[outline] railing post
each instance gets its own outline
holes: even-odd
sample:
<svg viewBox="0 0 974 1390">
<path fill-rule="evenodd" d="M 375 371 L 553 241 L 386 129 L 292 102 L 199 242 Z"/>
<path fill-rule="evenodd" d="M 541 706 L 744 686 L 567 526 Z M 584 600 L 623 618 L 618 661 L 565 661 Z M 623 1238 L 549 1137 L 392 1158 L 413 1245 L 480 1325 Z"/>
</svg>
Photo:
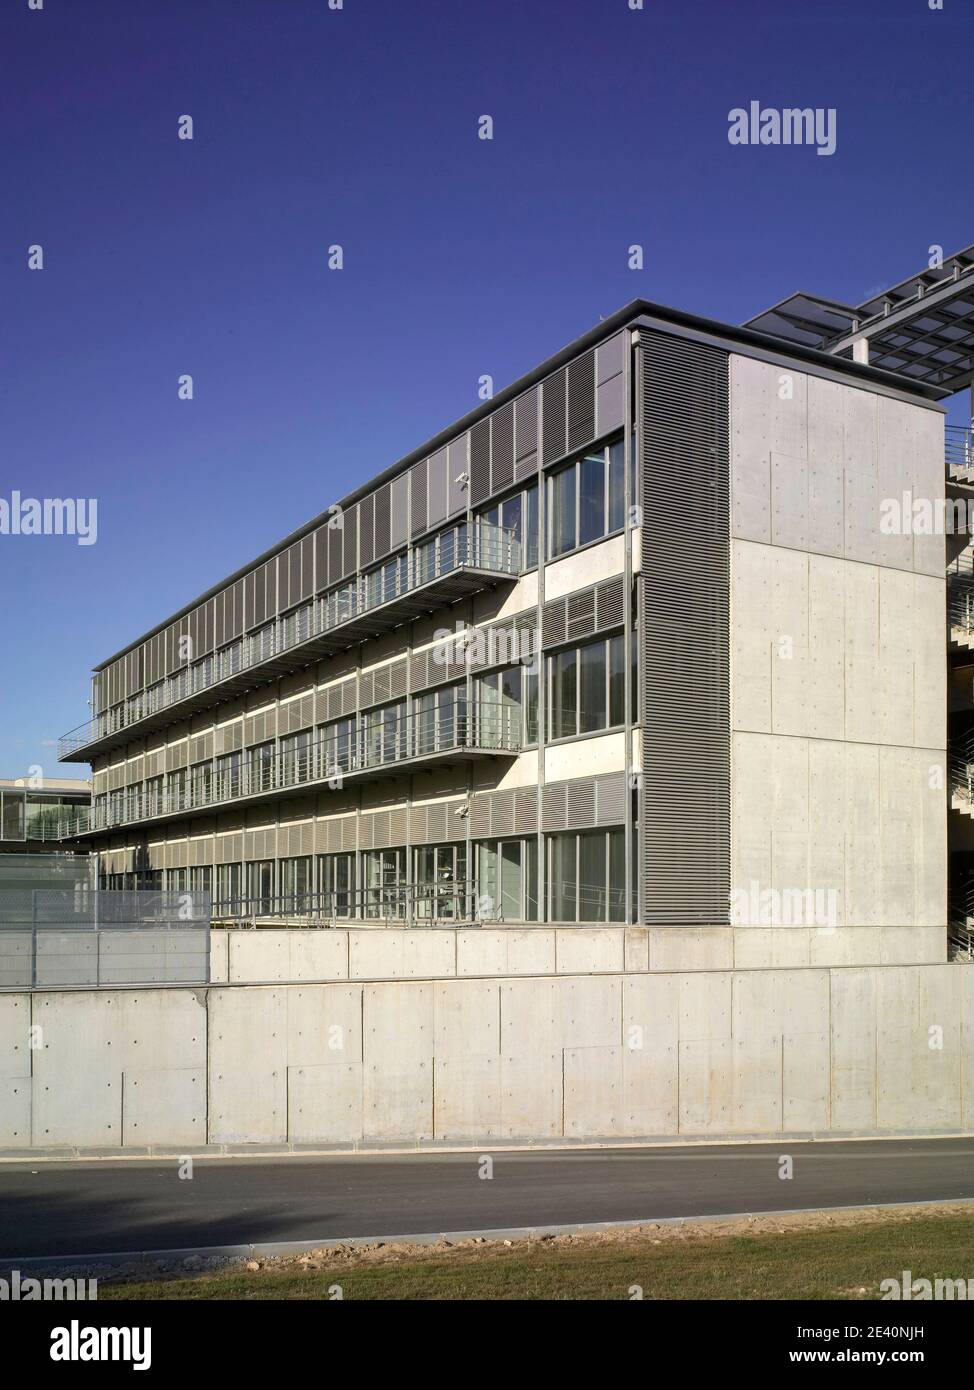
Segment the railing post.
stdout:
<svg viewBox="0 0 974 1390">
<path fill-rule="evenodd" d="M 37 983 L 37 923 L 36 900 L 37 890 L 31 890 L 32 908 L 31 949 L 31 987 L 36 989 Z"/>
</svg>

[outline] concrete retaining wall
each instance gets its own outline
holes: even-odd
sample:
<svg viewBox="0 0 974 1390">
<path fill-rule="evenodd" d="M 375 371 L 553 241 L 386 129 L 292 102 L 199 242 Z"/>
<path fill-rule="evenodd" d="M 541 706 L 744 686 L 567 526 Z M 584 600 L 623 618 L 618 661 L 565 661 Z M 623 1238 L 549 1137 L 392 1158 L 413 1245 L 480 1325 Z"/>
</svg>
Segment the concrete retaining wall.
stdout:
<svg viewBox="0 0 974 1390">
<path fill-rule="evenodd" d="M 401 943 L 400 978 L 94 991 L 43 991 L 0 995 L 0 1147 L 109 1146 L 314 1143 L 326 1145 L 784 1134 L 957 1131 L 974 1123 L 974 968 L 958 965 L 649 972 L 613 970 L 611 937 L 604 943 L 604 973 L 543 973 L 527 959 L 546 932 L 498 943 L 483 932 L 481 965 L 494 965 L 494 975 L 434 978 L 419 974 L 446 946 Z M 333 951 L 340 934 L 305 933 L 311 951 Z M 429 933 L 450 945 L 455 933 Z"/>
</svg>

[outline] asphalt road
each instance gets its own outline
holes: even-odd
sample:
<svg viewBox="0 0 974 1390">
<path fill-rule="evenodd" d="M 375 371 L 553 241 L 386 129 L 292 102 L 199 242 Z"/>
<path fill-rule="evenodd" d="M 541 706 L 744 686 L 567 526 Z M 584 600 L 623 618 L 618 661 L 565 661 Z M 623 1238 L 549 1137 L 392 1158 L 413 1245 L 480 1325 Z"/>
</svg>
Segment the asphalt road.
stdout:
<svg viewBox="0 0 974 1390">
<path fill-rule="evenodd" d="M 0 1164 L 0 1259 L 109 1253 L 440 1232 L 468 1232 L 577 1223 L 626 1221 L 817 1207 L 974 1198 L 974 1139 L 926 1140 L 494 1153 L 492 1179 L 481 1179 L 478 1154 L 197 1159 L 192 1180 L 179 1179 L 176 1160 Z M 779 1178 L 780 1158 L 787 1153 L 795 1161 L 793 1178 Z"/>
</svg>

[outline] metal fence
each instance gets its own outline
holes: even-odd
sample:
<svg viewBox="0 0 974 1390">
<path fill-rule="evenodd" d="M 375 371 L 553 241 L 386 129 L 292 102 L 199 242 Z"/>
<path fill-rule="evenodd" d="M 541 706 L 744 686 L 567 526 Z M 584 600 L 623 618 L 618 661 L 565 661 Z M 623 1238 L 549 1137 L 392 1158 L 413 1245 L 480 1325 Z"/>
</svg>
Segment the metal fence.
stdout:
<svg viewBox="0 0 974 1390">
<path fill-rule="evenodd" d="M 79 885 L 61 888 L 0 890 L 0 989 L 22 989 L 73 986 L 103 987 L 148 984 L 203 984 L 209 982 L 210 898 L 206 892 L 100 890 Z"/>
</svg>

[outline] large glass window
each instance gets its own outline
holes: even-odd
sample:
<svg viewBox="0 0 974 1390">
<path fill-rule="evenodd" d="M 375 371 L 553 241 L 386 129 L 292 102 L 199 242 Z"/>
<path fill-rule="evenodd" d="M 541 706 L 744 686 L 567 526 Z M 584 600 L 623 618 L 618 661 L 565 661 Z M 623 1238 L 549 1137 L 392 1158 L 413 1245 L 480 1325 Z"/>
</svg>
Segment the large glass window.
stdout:
<svg viewBox="0 0 974 1390">
<path fill-rule="evenodd" d="M 411 753 L 417 756 L 450 749 L 467 741 L 466 714 L 466 690 L 463 684 L 454 684 L 415 697 L 413 701 L 412 738 Z"/>
<path fill-rule="evenodd" d="M 279 864 L 280 886 L 280 895 L 283 900 L 283 907 L 285 911 L 302 912 L 308 910 L 311 887 L 311 861 L 309 856 L 282 859 Z"/>
<path fill-rule="evenodd" d="M 625 720 L 625 639 L 621 635 L 557 653 L 548 659 L 549 739 L 553 740 L 601 730 L 623 724 Z"/>
<path fill-rule="evenodd" d="M 0 793 L 0 798 L 4 800 L 0 823 L 3 828 L 1 835 L 2 840 L 24 840 L 26 823 L 26 792 L 18 791 L 5 791 Z"/>
<path fill-rule="evenodd" d="M 267 790 L 274 786 L 274 757 L 275 753 L 273 740 L 247 749 L 248 789 L 251 793 Z"/>
<path fill-rule="evenodd" d="M 363 716 L 365 766 L 374 766 L 393 762 L 406 755 L 404 750 L 406 742 L 405 725 L 406 706 L 403 701 L 380 708 L 371 710 Z"/>
<path fill-rule="evenodd" d="M 364 855 L 365 893 L 366 915 L 373 918 L 403 919 L 406 915 L 406 892 L 405 849 L 371 850 Z"/>
<path fill-rule="evenodd" d="M 272 907 L 274 891 L 274 862 L 269 860 L 248 863 L 248 910 L 255 915 L 268 915 Z"/>
<path fill-rule="evenodd" d="M 216 866 L 216 909 L 221 909 L 228 914 L 238 912 L 241 906 L 242 876 L 242 867 L 240 863 L 227 863 Z"/>
<path fill-rule="evenodd" d="M 343 918 L 355 915 L 355 891 L 356 881 L 354 853 L 336 853 L 318 857 L 318 892 L 323 912 Z"/>
<path fill-rule="evenodd" d="M 577 465 L 573 464 L 548 478 L 548 504 L 549 558 L 554 558 L 576 548 L 578 544 L 577 507 Z"/>
<path fill-rule="evenodd" d="M 601 830 L 549 836 L 547 840 L 549 920 L 557 922 L 612 922 L 625 920 L 625 831 L 622 827 L 605 831 Z"/>
<path fill-rule="evenodd" d="M 280 777 L 280 785 L 284 786 L 306 782 L 311 779 L 311 748 L 312 738 L 310 730 L 281 738 L 279 759 Z"/>
<path fill-rule="evenodd" d="M 483 919 L 513 922 L 537 920 L 537 838 L 484 841 L 478 847 L 477 910 Z"/>
<path fill-rule="evenodd" d="M 466 844 L 460 843 L 443 845 L 423 845 L 414 850 L 415 869 L 414 878 L 416 889 L 415 916 L 420 919 L 445 920 L 455 919 L 466 915 L 467 897 L 466 868 Z"/>
<path fill-rule="evenodd" d="M 329 778 L 358 766 L 355 759 L 355 722 L 353 718 L 344 718 L 325 725 L 318 732 L 319 776 Z"/>
<path fill-rule="evenodd" d="M 625 519 L 624 443 L 620 440 L 610 445 L 592 450 L 547 476 L 547 502 L 548 558 L 552 559 L 600 539 L 623 528 Z"/>
</svg>

